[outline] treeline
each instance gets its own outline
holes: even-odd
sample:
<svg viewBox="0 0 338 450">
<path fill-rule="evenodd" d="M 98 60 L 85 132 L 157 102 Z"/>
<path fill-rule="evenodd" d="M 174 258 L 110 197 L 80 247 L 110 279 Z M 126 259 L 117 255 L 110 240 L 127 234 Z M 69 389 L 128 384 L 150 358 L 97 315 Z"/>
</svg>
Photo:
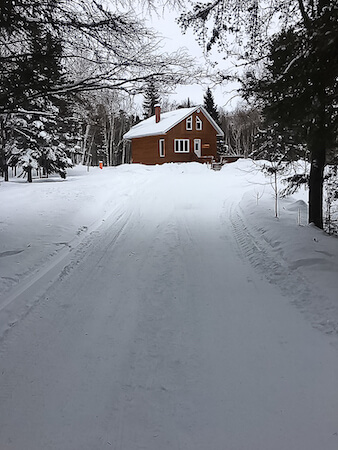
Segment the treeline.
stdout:
<svg viewBox="0 0 338 450">
<path fill-rule="evenodd" d="M 311 153 L 303 134 L 289 128 L 283 129 L 277 124 L 268 124 L 262 112 L 257 109 L 242 106 L 231 112 L 225 112 L 220 108 L 219 113 L 219 124 L 226 135 L 220 145 L 220 154 L 233 155 L 264 162 L 259 164 L 263 171 L 270 179 L 276 199 L 295 193 L 302 186 L 308 187 L 311 167 Z M 337 147 L 333 146 L 328 152 L 323 177 L 323 217 L 322 222 L 324 230 L 331 234 L 338 235 L 338 160 Z M 304 162 L 299 165 L 299 161 Z"/>
<path fill-rule="evenodd" d="M 219 156 L 237 156 L 257 160 L 257 165 L 270 180 L 275 195 L 275 205 L 278 204 L 278 198 L 293 194 L 302 186 L 308 187 L 310 179 L 311 159 L 311 152 L 307 140 L 304 135 L 304 128 L 281 127 L 280 123 L 271 121 L 265 113 L 264 109 L 250 106 L 243 103 L 232 112 L 228 112 L 216 107 L 211 91 L 208 89 L 204 98 L 204 106 L 224 131 L 224 138 L 219 143 Z M 331 146 L 328 150 L 323 176 L 323 213 L 322 226 L 330 234 L 338 234 L 338 155 L 337 151 L 338 143 L 333 137 Z M 277 215 L 277 205 L 274 211 Z"/>
<path fill-rule="evenodd" d="M 103 0 L 78 0 L 71 2 L 48 0 L 41 2 L 34 0 L 5 0 L 0 3 L 0 171 L 7 182 L 10 168 L 17 169 L 31 182 L 34 171 L 46 176 L 54 172 L 65 178 L 67 168 L 79 160 L 92 164 L 103 159 L 108 165 L 128 161 L 128 152 L 121 140 L 121 136 L 135 120 L 125 107 L 127 97 L 143 92 L 148 79 L 160 80 L 168 87 L 194 80 L 194 66 L 187 54 L 181 51 L 163 55 L 158 46 L 159 39 L 152 30 L 147 28 L 134 10 L 135 2 L 112 0 L 108 3 Z"/>
<path fill-rule="evenodd" d="M 237 58 L 237 74 L 220 73 L 220 80 L 225 81 L 235 79 L 241 83 L 241 93 L 243 98 L 260 111 L 264 120 L 263 130 L 278 150 L 291 146 L 293 151 L 299 145 L 305 144 L 310 156 L 310 172 L 308 180 L 309 192 L 309 222 L 323 229 L 323 187 L 325 180 L 325 167 L 337 152 L 338 116 L 337 112 L 338 96 L 338 5 L 336 0 L 296 0 L 267 2 L 260 0 L 249 2 L 221 0 L 207 3 L 192 1 L 178 19 L 183 30 L 191 29 L 196 35 L 196 39 L 202 42 L 206 52 L 211 52 L 213 48 L 217 48 L 217 54 L 223 53 L 224 57 Z"/>
<path fill-rule="evenodd" d="M 62 178 L 66 177 L 67 168 L 71 167 L 75 164 L 96 165 L 101 161 L 106 165 L 117 165 L 130 162 L 130 148 L 122 138 L 123 134 L 138 120 L 137 116 L 127 112 L 122 108 L 125 102 L 112 96 L 110 91 L 103 91 L 96 95 L 81 95 L 70 105 L 60 107 L 55 115 L 47 112 L 33 113 L 25 112 L 0 116 L 0 123 L 3 139 L 0 168 L 2 176 L 7 180 L 9 173 L 20 176 L 27 176 L 27 181 L 32 181 L 33 174 L 44 178 L 53 173 L 59 174 Z"/>
<path fill-rule="evenodd" d="M 102 161 L 105 166 L 114 166 L 131 162 L 131 156 L 130 147 L 127 142 L 123 140 L 123 136 L 139 119 L 137 115 L 130 112 L 132 108 L 128 104 L 128 99 L 109 91 L 104 90 L 94 95 L 84 97 L 78 107 L 77 113 L 79 118 L 80 129 L 79 138 L 79 144 L 77 152 L 76 163 L 80 163 L 88 166 L 92 165 L 96 166 Z"/>
</svg>

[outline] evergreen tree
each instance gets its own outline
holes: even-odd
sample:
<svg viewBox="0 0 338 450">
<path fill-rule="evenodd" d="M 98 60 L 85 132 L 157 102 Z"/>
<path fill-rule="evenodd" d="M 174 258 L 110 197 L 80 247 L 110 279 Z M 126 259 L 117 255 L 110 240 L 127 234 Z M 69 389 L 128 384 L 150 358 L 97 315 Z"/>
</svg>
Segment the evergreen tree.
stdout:
<svg viewBox="0 0 338 450">
<path fill-rule="evenodd" d="M 135 16 L 120 11 L 120 1 L 90 0 L 65 1 L 55 0 L 1 0 L 0 8 L 0 113 L 12 112 L 20 108 L 27 108 L 25 103 L 32 99 L 56 96 L 63 94 L 96 90 L 106 88 L 122 91 L 140 92 L 142 85 L 155 76 L 163 82 L 170 86 L 187 81 L 192 75 L 192 61 L 185 52 L 160 55 L 154 44 L 158 37 Z"/>
<path fill-rule="evenodd" d="M 0 74 L 0 112 L 8 113 L 22 109 L 30 110 L 39 106 L 34 102 L 37 97 L 46 96 L 54 85 L 61 79 L 62 73 L 61 57 L 62 51 L 62 44 L 61 39 L 56 29 L 47 21 L 55 12 L 59 2 L 55 0 L 47 0 L 43 2 L 33 2 L 29 0 L 23 0 L 19 2 L 12 0 L 5 0 L 0 8 L 0 36 L 1 40 L 0 53 L 0 61 L 1 65 Z"/>
<path fill-rule="evenodd" d="M 308 156 L 307 148 L 302 139 L 293 130 L 281 126 L 278 122 L 271 123 L 273 122 L 262 121 L 256 131 L 253 142 L 251 157 L 258 160 L 273 160 L 277 159 L 286 162 L 296 161 L 300 159 L 306 159 Z"/>
<path fill-rule="evenodd" d="M 144 91 L 144 103 L 143 101 L 144 117 L 147 118 L 153 116 L 155 113 L 155 105 L 160 103 L 161 99 L 159 93 L 157 84 L 152 77 L 147 84 Z"/>
<path fill-rule="evenodd" d="M 217 124 L 219 121 L 219 114 L 216 106 L 214 100 L 212 92 L 210 88 L 208 87 L 206 92 L 204 96 L 204 106 L 207 111 L 210 115 L 215 121 Z"/>
<path fill-rule="evenodd" d="M 106 88 L 111 90 L 139 92 L 145 81 L 155 73 L 161 82 L 173 85 L 187 81 L 191 74 L 191 59 L 181 51 L 171 55 L 162 55 L 158 53 L 154 44 L 155 34 L 131 13 L 120 12 L 120 1 L 90 0 L 65 1 L 55 0 L 1 0 L 0 5 L 0 170 L 8 181 L 8 169 L 9 159 L 12 164 L 15 159 L 11 154 L 17 147 L 14 141 L 18 139 L 19 149 L 21 144 L 19 137 L 25 135 L 25 126 L 21 119 L 29 123 L 34 115 L 36 121 L 41 121 L 41 116 L 49 117 L 49 104 L 57 107 L 60 100 L 83 92 L 96 91 Z M 22 130 L 18 127 L 22 123 Z"/>
<path fill-rule="evenodd" d="M 191 26 L 208 52 L 216 42 L 227 54 L 237 55 L 239 59 L 253 65 L 267 57 L 266 72 L 261 83 L 256 80 L 246 80 L 244 87 L 247 96 L 255 91 L 263 106 L 265 113 L 272 123 L 275 121 L 284 129 L 288 128 L 304 138 L 311 156 L 311 167 L 309 181 L 309 221 L 321 228 L 323 227 L 323 183 L 324 169 L 328 152 L 337 145 L 338 67 L 338 4 L 336 0 L 277 0 L 268 4 L 263 0 L 254 0 L 246 2 L 239 0 L 220 0 L 213 2 L 191 2 L 191 9 L 182 14 L 179 21 L 184 30 Z M 276 33 L 278 24 L 281 31 Z"/>
<path fill-rule="evenodd" d="M 44 176 L 54 173 L 58 173 L 62 178 L 66 178 L 66 169 L 73 166 L 67 150 L 67 139 L 60 131 L 60 122 L 58 119 L 57 111 L 53 113 L 53 108 L 49 105 L 45 105 L 45 109 L 49 109 L 49 113 L 39 114 L 12 114 L 7 125 L 10 132 L 5 143 L 5 151 L 8 156 L 8 166 L 21 167 L 23 172 L 22 175 L 27 176 L 28 182 L 32 182 L 32 172 L 34 168 L 37 171 L 42 170 Z"/>
<path fill-rule="evenodd" d="M 337 112 L 338 100 L 338 26 L 336 32 L 336 38 L 332 33 L 332 13 L 336 14 L 335 23 L 338 24 L 338 8 L 325 12 L 316 19 L 309 30 L 298 30 L 290 28 L 278 34 L 272 42 L 270 47 L 269 58 L 264 76 L 259 79 L 250 74 L 245 85 L 246 95 L 254 94 L 262 106 L 264 115 L 270 124 L 276 127 L 285 141 L 290 135 L 294 137 L 300 142 L 305 142 L 310 153 L 311 165 L 309 180 L 309 221 L 323 229 L 323 190 L 324 172 L 328 151 L 337 150 L 338 116 Z M 305 39 L 304 34 L 309 36 Z"/>
</svg>

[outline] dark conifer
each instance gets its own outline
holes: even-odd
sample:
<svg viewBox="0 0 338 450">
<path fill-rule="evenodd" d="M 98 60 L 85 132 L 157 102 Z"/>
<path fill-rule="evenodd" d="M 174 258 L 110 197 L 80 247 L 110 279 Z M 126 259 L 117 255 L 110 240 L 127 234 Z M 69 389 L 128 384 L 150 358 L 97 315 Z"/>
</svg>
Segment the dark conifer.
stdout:
<svg viewBox="0 0 338 450">
<path fill-rule="evenodd" d="M 153 116 L 155 113 L 155 105 L 160 103 L 161 100 L 156 83 L 153 79 L 150 79 L 145 88 L 144 94 L 143 110 L 144 108 L 144 117 L 147 118 Z"/>
<path fill-rule="evenodd" d="M 38 97 L 45 97 L 46 93 L 60 80 L 62 74 L 61 59 L 62 49 L 61 40 L 56 29 L 48 22 L 48 18 L 52 15 L 58 3 L 54 0 L 49 0 L 45 2 L 15 2 L 11 0 L 6 0 L 0 8 L 0 33 L 2 41 L 7 43 L 0 55 L 1 68 L 0 73 L 0 112 L 11 112 L 20 108 L 29 109 L 34 109 L 34 99 Z"/>
<path fill-rule="evenodd" d="M 284 130 L 288 127 L 304 139 L 311 156 L 311 169 L 309 183 L 309 221 L 322 228 L 323 224 L 323 175 L 327 157 L 334 146 L 333 153 L 337 154 L 338 54 L 338 4 L 336 0 L 288 0 L 277 0 L 268 4 L 262 0 L 250 1 L 245 9 L 242 0 L 227 1 L 221 0 L 214 2 L 191 1 L 190 9 L 182 14 L 178 21 L 183 29 L 191 28 L 208 51 L 217 44 L 230 56 L 237 55 L 240 61 L 245 61 L 252 67 L 268 58 L 266 66 L 267 74 L 259 83 L 255 80 L 246 81 L 243 92 L 249 97 L 248 85 L 254 84 L 258 99 L 258 106 L 263 106 L 266 114 L 272 124 L 279 123 Z M 276 32 L 276 25 L 280 25 L 281 32 Z M 232 77 L 224 76 L 225 80 Z M 271 44 L 270 51 L 267 44 Z"/>
<path fill-rule="evenodd" d="M 315 20 L 310 30 L 302 31 L 291 28 L 277 35 L 270 46 L 269 59 L 265 75 L 258 80 L 251 73 L 248 77 L 245 87 L 246 95 L 254 94 L 261 103 L 268 123 L 273 124 L 286 141 L 291 134 L 300 142 L 305 142 L 310 153 L 311 167 L 309 182 L 309 221 L 322 229 L 323 225 L 322 209 L 323 205 L 323 176 L 328 152 L 337 146 L 338 119 L 336 110 L 337 106 L 338 78 L 338 34 L 333 33 L 331 29 L 333 23 L 331 14 L 335 13 L 338 24 L 338 8 L 333 8 L 329 15 L 324 14 Z"/>
<path fill-rule="evenodd" d="M 215 121 L 217 124 L 219 119 L 219 114 L 216 106 L 214 100 L 211 89 L 208 87 L 206 92 L 204 96 L 204 106 L 207 111 L 210 115 Z"/>
</svg>

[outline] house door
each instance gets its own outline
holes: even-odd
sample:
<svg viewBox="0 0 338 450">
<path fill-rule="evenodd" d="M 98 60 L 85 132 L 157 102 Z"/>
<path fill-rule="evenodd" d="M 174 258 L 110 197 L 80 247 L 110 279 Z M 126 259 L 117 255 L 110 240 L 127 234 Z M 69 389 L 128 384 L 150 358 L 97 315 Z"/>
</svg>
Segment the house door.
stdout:
<svg viewBox="0 0 338 450">
<path fill-rule="evenodd" d="M 194 139 L 194 152 L 196 155 L 196 156 L 200 158 L 201 156 L 201 139 Z"/>
</svg>

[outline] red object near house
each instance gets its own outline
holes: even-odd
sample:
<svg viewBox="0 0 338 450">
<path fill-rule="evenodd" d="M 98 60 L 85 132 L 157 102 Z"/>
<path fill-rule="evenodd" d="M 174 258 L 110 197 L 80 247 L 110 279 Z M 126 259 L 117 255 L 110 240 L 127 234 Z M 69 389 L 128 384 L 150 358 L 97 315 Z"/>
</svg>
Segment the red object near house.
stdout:
<svg viewBox="0 0 338 450">
<path fill-rule="evenodd" d="M 131 141 L 132 162 L 151 165 L 173 162 L 210 162 L 217 159 L 217 137 L 223 137 L 224 133 L 208 113 L 203 106 L 199 106 L 191 108 L 184 108 L 164 113 L 161 113 L 159 105 L 155 106 L 155 115 L 141 122 L 134 126 L 124 135 L 124 139 Z"/>
</svg>

